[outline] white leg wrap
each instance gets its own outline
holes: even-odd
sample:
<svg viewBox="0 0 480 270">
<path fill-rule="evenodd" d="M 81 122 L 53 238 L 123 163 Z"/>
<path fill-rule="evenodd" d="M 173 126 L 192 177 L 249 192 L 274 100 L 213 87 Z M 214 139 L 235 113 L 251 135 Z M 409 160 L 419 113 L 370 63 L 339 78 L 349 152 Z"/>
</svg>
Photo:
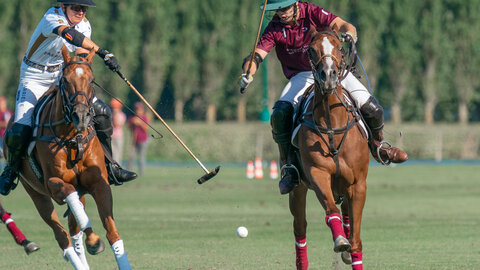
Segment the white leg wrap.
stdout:
<svg viewBox="0 0 480 270">
<path fill-rule="evenodd" d="M 92 227 L 91 226 L 91 224 L 87 215 L 84 209 L 83 205 L 79 199 L 78 193 L 76 191 L 67 196 L 68 197 L 64 200 L 66 201 L 76 220 L 78 225 L 83 232 L 86 228 Z"/>
<path fill-rule="evenodd" d="M 124 270 L 132 269 L 124 249 L 123 240 L 119 240 L 114 243 L 111 247 L 120 270 Z"/>
<path fill-rule="evenodd" d="M 83 243 L 83 233 L 81 230 L 78 234 L 71 236 L 72 244 L 76 253 L 80 259 L 82 263 L 85 267 L 87 269 L 89 269 L 89 266 L 86 258 L 85 251 Z"/>
<path fill-rule="evenodd" d="M 77 270 L 88 270 L 88 268 L 85 268 L 85 267 L 78 256 L 73 247 L 69 247 L 66 249 L 64 249 L 63 254 L 64 259 L 72 264 L 73 268 Z"/>
<path fill-rule="evenodd" d="M 8 228 L 8 224 L 12 222 L 13 222 L 15 221 L 11 218 L 8 218 L 4 223 Z"/>
</svg>

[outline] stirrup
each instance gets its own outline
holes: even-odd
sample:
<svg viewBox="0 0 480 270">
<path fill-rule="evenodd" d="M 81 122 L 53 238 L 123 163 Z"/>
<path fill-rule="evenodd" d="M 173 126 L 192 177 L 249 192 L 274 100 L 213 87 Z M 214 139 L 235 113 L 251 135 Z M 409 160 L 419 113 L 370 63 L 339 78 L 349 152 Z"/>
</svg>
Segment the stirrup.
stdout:
<svg viewBox="0 0 480 270">
<path fill-rule="evenodd" d="M 108 162 L 110 163 L 107 166 L 107 176 L 109 184 L 111 185 L 113 184 L 117 186 L 123 185 L 123 182 L 120 182 L 116 177 L 114 172 L 115 168 L 113 167 L 113 163 Z"/>
<path fill-rule="evenodd" d="M 387 145 L 388 145 L 389 148 L 393 146 L 387 141 L 383 140 L 381 141 L 380 142 L 380 146 L 378 146 L 376 150 L 377 154 L 378 161 L 383 165 L 388 166 L 391 164 L 391 160 L 388 159 L 384 161 L 382 158 L 380 154 L 380 149 L 381 151 L 382 146 Z"/>
</svg>

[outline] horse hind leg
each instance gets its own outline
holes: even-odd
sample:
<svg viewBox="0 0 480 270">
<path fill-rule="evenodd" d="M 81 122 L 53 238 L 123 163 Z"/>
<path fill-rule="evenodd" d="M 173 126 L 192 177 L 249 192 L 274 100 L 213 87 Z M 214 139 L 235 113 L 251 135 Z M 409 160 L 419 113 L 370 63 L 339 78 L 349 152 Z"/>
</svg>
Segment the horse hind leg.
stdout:
<svg viewBox="0 0 480 270">
<path fill-rule="evenodd" d="M 343 228 L 346 236 L 346 238 L 350 240 L 350 235 L 351 230 L 350 229 L 349 208 L 349 202 L 348 198 L 344 198 L 344 200 L 341 205 L 342 217 Z M 341 258 L 344 263 L 348 265 L 352 265 L 352 259 L 350 253 L 347 251 L 343 251 L 341 254 Z"/>
<path fill-rule="evenodd" d="M 306 202 L 307 186 L 300 184 L 302 185 L 297 186 L 293 191 L 289 193 L 289 203 L 290 211 L 294 219 L 293 223 L 295 240 L 296 258 L 296 264 L 297 270 L 307 270 L 309 264 L 307 254 L 306 231 L 307 226 L 306 215 Z"/>
<path fill-rule="evenodd" d="M 351 223 L 353 224 L 352 231 L 351 239 L 352 243 L 351 255 L 352 259 L 352 270 L 363 270 L 362 255 L 363 257 L 362 248 L 362 244 L 361 240 L 360 235 L 362 216 L 364 206 L 366 197 L 366 182 L 364 176 L 362 181 L 357 181 L 354 187 L 352 200 L 351 204 L 351 208 L 350 215 L 352 218 Z"/>
<path fill-rule="evenodd" d="M 62 226 L 59 220 L 55 210 L 54 206 L 50 197 L 39 193 L 34 190 L 28 185 L 24 185 L 25 189 L 30 196 L 38 212 L 47 225 L 51 227 L 54 233 L 56 239 L 59 246 L 63 251 L 63 256 L 66 261 L 70 262 L 75 269 L 86 269 L 82 262 L 78 256 L 75 252 L 72 246 L 66 230 Z"/>
</svg>

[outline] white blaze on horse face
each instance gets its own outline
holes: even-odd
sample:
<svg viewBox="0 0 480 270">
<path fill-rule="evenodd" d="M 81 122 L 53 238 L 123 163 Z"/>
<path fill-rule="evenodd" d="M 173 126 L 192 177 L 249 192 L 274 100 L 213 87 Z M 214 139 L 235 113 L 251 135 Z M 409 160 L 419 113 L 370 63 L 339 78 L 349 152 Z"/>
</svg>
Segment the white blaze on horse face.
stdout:
<svg viewBox="0 0 480 270">
<path fill-rule="evenodd" d="M 80 77 L 84 74 L 84 70 L 81 68 L 79 67 L 75 69 L 75 71 L 78 77 Z"/>
<path fill-rule="evenodd" d="M 324 37 L 322 43 L 323 51 L 324 55 L 332 55 L 332 54 L 334 47 L 331 43 L 328 37 Z M 333 67 L 334 63 L 332 57 L 326 57 L 326 62 L 329 67 Z"/>
</svg>

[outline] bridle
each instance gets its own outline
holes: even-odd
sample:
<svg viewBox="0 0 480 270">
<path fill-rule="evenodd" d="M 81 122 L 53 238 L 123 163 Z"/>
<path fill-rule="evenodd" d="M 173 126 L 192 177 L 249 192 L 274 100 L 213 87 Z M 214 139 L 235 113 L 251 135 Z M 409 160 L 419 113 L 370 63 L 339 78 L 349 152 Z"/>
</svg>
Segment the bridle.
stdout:
<svg viewBox="0 0 480 270">
<path fill-rule="evenodd" d="M 72 114 L 76 106 L 86 106 L 91 114 L 93 119 L 94 111 L 92 104 L 94 93 L 92 93 L 92 98 L 89 98 L 86 92 L 81 90 L 75 92 L 72 96 L 68 97 L 66 88 L 69 83 L 64 76 L 61 77 L 59 88 L 60 95 L 61 97 L 63 118 L 61 121 L 53 122 L 53 110 L 50 110 L 49 123 L 37 125 L 40 126 L 48 126 L 54 137 L 46 137 L 42 136 L 35 139 L 40 140 L 56 142 L 65 152 L 69 161 L 73 164 L 77 164 L 83 157 L 83 155 L 90 145 L 91 140 L 96 134 L 95 130 L 93 127 L 93 120 L 91 120 L 89 124 L 89 128 L 87 130 L 87 136 L 85 136 L 80 132 L 77 131 L 73 138 L 67 139 L 66 138 L 62 139 L 57 135 L 54 129 L 54 126 L 64 124 L 68 126 L 72 123 Z M 73 64 L 86 65 L 91 69 L 91 67 L 89 63 L 82 61 L 72 61 L 64 64 L 63 71 L 69 66 Z M 86 102 L 75 102 L 74 99 L 79 95 L 86 97 Z M 75 157 L 72 158 L 67 149 L 74 149 L 77 151 Z M 76 167 L 74 165 L 73 170 L 78 174 Z M 94 91 L 93 86 L 89 86 Z M 54 104 L 55 100 L 54 98 L 52 105 Z"/>
<path fill-rule="evenodd" d="M 314 49 L 310 47 L 308 50 L 308 54 L 311 66 L 315 81 L 315 84 L 323 94 L 326 94 L 324 83 L 323 79 L 319 77 L 318 66 L 323 60 L 328 57 L 332 58 L 338 71 L 338 75 L 337 86 L 345 79 L 349 72 L 354 66 L 356 62 L 356 48 L 355 43 L 351 40 L 347 40 L 347 35 L 341 38 L 346 42 L 350 43 L 350 47 L 346 53 L 342 45 L 341 48 L 337 48 L 341 53 L 342 57 L 340 59 L 333 54 L 324 54 L 320 56 L 319 60 L 315 63 L 313 61 L 314 57 L 313 53 Z M 340 41 L 341 40 L 336 33 L 332 31 L 327 30 L 318 32 L 311 36 L 311 42 L 320 34 L 326 34 L 332 36 Z M 349 59 L 348 64 L 345 60 L 345 58 Z"/>
<path fill-rule="evenodd" d="M 59 86 L 60 94 L 62 98 L 63 104 L 62 108 L 65 122 L 68 126 L 72 121 L 72 114 L 76 106 L 83 106 L 87 107 L 92 115 L 94 115 L 94 110 L 92 104 L 93 94 L 90 99 L 84 90 L 77 91 L 72 95 L 68 98 L 66 87 L 68 87 L 69 83 L 66 78 L 62 75 Z M 82 61 L 72 61 L 65 64 L 63 68 L 63 72 L 69 66 L 73 64 L 86 65 L 91 71 L 91 67 L 89 63 Z M 77 102 L 73 100 L 80 95 L 84 96 L 87 102 Z"/>
</svg>

